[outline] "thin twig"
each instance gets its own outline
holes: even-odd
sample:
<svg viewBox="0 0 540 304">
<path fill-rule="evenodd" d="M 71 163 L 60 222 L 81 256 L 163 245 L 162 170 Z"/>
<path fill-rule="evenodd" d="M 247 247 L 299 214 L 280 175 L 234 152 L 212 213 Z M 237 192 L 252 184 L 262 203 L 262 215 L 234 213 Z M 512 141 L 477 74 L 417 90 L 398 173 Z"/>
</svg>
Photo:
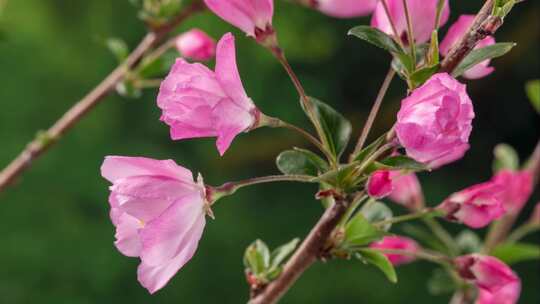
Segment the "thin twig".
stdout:
<svg viewBox="0 0 540 304">
<path fill-rule="evenodd" d="M 408 39 L 411 55 L 412 61 L 416 67 L 416 49 L 414 33 L 411 16 L 409 10 L 408 5 L 406 0 L 402 0 L 402 4 L 404 8 L 404 13 L 406 18 L 407 24 L 407 31 Z"/>
<path fill-rule="evenodd" d="M 113 91 L 115 87 L 143 57 L 147 51 L 153 47 L 158 43 L 179 24 L 194 13 L 204 9 L 204 5 L 201 2 L 197 1 L 185 9 L 170 22 L 148 33 L 123 63 L 110 73 L 104 80 L 82 99 L 71 108 L 57 121 L 47 131 L 43 131 L 32 141 L 27 146 L 0 174 L 0 192 L 2 191 L 27 169 L 36 159 L 50 148 L 55 143 L 68 131 L 74 127 L 80 120 L 109 94 Z"/>
<path fill-rule="evenodd" d="M 372 127 L 385 96 L 391 82 L 394 77 L 395 73 L 394 69 L 390 66 L 387 74 L 379 91 L 363 129 L 353 153 L 352 153 L 349 160 L 353 160 L 363 147 L 367 138 Z"/>
</svg>

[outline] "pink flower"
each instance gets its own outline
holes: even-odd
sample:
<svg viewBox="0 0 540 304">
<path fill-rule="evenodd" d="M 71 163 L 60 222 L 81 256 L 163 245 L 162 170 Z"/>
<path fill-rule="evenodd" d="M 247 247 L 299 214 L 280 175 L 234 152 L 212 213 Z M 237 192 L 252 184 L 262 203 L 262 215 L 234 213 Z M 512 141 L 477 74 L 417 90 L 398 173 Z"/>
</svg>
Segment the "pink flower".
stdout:
<svg viewBox="0 0 540 304">
<path fill-rule="evenodd" d="M 515 282 L 508 284 L 504 286 L 496 292 L 492 293 L 484 289 L 479 289 L 479 294 L 477 299 L 476 304 L 513 304 L 518 303 L 519 298 L 521 290 L 521 284 L 519 280 Z"/>
<path fill-rule="evenodd" d="M 253 37 L 257 37 L 263 33 L 272 32 L 273 0 L 203 0 L 208 7 L 208 8 L 221 18 L 242 30 L 249 36 Z"/>
<path fill-rule="evenodd" d="M 474 21 L 475 15 L 461 15 L 458 19 L 449 29 L 445 37 L 440 45 L 440 51 L 443 56 L 446 56 L 450 51 L 453 45 L 458 42 L 461 37 L 470 27 Z M 484 77 L 492 73 L 495 69 L 489 66 L 490 60 L 488 59 L 474 66 L 463 74 L 464 77 L 470 79 L 476 79 Z M 475 49 L 481 48 L 495 44 L 495 40 L 492 35 L 480 40 L 476 46 Z"/>
<path fill-rule="evenodd" d="M 205 196 L 205 188 L 201 181 L 195 182 L 190 171 L 177 165 L 173 160 L 156 160 L 138 157 L 107 156 L 101 168 L 101 175 L 112 183 L 109 201 L 111 206 L 110 217 L 116 228 L 115 245 L 122 254 L 132 257 L 140 257 L 141 262 L 138 268 L 138 280 L 151 294 L 161 289 L 194 255 L 205 226 L 205 211 L 208 207 Z"/>
<path fill-rule="evenodd" d="M 417 44 L 426 42 L 430 39 L 432 31 L 435 29 L 436 9 L 438 0 L 407 0 L 407 6 L 410 14 L 414 37 Z M 407 31 L 407 20 L 402 0 L 384 0 L 387 4 L 390 16 L 396 29 L 398 37 L 402 40 L 403 43 L 408 44 Z M 371 20 L 371 26 L 375 27 L 389 35 L 395 35 L 381 0 L 376 7 Z M 446 0 L 441 16 L 440 22 L 440 26 L 444 25 L 447 21 L 450 13 L 448 0 Z"/>
<path fill-rule="evenodd" d="M 517 213 L 522 209 L 532 193 L 533 187 L 533 180 L 531 172 L 527 171 L 520 171 L 502 170 L 493 177 L 492 181 L 501 186 L 503 190 L 499 198 L 503 204 L 504 208 L 510 213 Z"/>
<path fill-rule="evenodd" d="M 371 174 L 366 184 L 366 189 L 369 196 L 378 199 L 383 198 L 387 196 L 391 193 L 393 188 L 392 185 L 392 181 L 390 177 L 390 171 L 386 170 L 378 170 Z"/>
<path fill-rule="evenodd" d="M 406 150 L 407 155 L 420 162 L 424 163 L 430 167 L 436 168 L 461 158 L 469 148 L 468 140 L 472 129 L 472 121 L 475 116 L 472 103 L 466 91 L 466 86 L 460 83 L 445 72 L 434 75 L 423 85 L 413 91 L 411 95 L 404 99 L 401 104 L 401 108 L 397 116 L 396 133 L 400 143 Z"/>
<path fill-rule="evenodd" d="M 424 200 L 421 187 L 417 177 L 414 173 L 404 174 L 399 171 L 391 171 L 390 178 L 392 179 L 393 189 L 389 196 L 391 200 L 409 209 L 414 210 L 421 209 L 424 203 Z"/>
<path fill-rule="evenodd" d="M 376 5 L 378 0 L 308 0 L 307 2 L 313 7 L 317 9 L 327 15 L 339 18 L 347 18 L 363 16 L 369 15 L 374 9 Z"/>
<path fill-rule="evenodd" d="M 180 35 L 176 39 L 175 43 L 176 47 L 179 52 L 183 57 L 192 59 L 198 61 L 205 61 L 209 60 L 213 58 L 215 54 L 215 41 L 204 32 L 198 29 L 191 29 L 191 30 Z"/>
<path fill-rule="evenodd" d="M 468 226 L 474 228 L 481 228 L 489 224 L 490 222 L 499 218 L 505 214 L 505 210 L 499 196 L 503 190 L 501 186 L 492 182 L 487 182 L 475 185 L 453 194 L 437 208 L 444 211 L 448 220 L 457 221 L 463 223 Z"/>
<path fill-rule="evenodd" d="M 396 236 L 385 236 L 381 241 L 375 242 L 370 245 L 370 248 L 376 249 L 389 250 L 395 250 L 406 251 L 414 254 L 421 248 L 415 241 L 411 239 L 406 237 Z M 409 263 L 415 260 L 414 256 L 408 255 L 393 254 L 389 253 L 385 253 L 385 255 L 390 261 L 394 265 L 399 265 Z"/>
<path fill-rule="evenodd" d="M 456 258 L 454 262 L 459 273 L 462 278 L 472 282 L 482 291 L 488 292 L 493 295 L 503 291 L 509 291 L 502 289 L 513 285 L 513 293 L 519 293 L 520 278 L 513 272 L 511 268 L 496 258 L 477 254 L 472 254 Z M 516 291 L 516 283 L 518 287 Z"/>
<path fill-rule="evenodd" d="M 238 134 L 247 131 L 255 125 L 260 113 L 251 100 L 245 93 L 236 65 L 234 37 L 229 32 L 218 42 L 215 73 L 199 63 L 190 64 L 182 59 L 177 59 L 170 72 L 161 85 L 157 101 L 158 106 L 163 110 L 161 120 L 171 127 L 171 139 L 176 140 L 191 138 L 208 137 L 217 136 L 217 148 L 222 156 Z"/>
</svg>

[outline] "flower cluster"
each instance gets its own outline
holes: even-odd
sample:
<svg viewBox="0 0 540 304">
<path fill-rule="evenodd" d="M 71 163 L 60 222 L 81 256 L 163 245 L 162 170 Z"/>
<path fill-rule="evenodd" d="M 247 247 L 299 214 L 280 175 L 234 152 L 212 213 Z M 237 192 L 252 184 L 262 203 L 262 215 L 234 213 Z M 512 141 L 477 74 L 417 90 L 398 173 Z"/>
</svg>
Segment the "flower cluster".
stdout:
<svg viewBox="0 0 540 304">
<path fill-rule="evenodd" d="M 284 127 L 299 133 L 318 149 L 317 153 L 302 149 L 288 150 L 278 156 L 277 165 L 283 175 L 260 177 L 214 187 L 204 184 L 201 176 L 195 181 L 191 172 L 172 161 L 135 157 L 108 156 L 102 166 L 102 176 L 112 183 L 110 190 L 110 217 L 116 229 L 116 246 L 123 255 L 140 258 L 138 280 L 152 293 L 162 288 L 194 255 L 206 223 L 206 216 L 215 217 L 211 208 L 220 197 L 233 194 L 238 188 L 263 182 L 292 181 L 315 183 L 320 188 L 316 196 L 327 208 L 316 231 L 309 235 L 305 243 L 320 241 L 319 249 L 308 259 L 354 257 L 383 269 L 389 279 L 395 281 L 392 265 L 402 265 L 424 258 L 440 264 L 455 277 L 462 276 L 457 288 L 473 286 L 479 290 L 477 304 L 516 303 L 520 292 L 520 279 L 506 264 L 491 256 L 466 253 L 433 217 L 440 217 L 474 228 L 481 228 L 507 215 L 516 216 L 523 208 L 532 193 L 535 173 L 528 168 L 507 167 L 495 173 L 492 179 L 452 194 L 435 208 L 428 207 L 416 172 L 433 170 L 460 160 L 469 149 L 475 111 L 466 87 L 451 70 L 442 70 L 437 56 L 449 57 L 455 45 L 473 24 L 474 15 L 462 15 L 450 29 L 438 48 L 438 28 L 449 20 L 450 8 L 447 0 L 301 0 L 300 3 L 333 17 L 346 18 L 372 14 L 371 24 L 350 31 L 357 36 L 389 51 L 394 58 L 393 69 L 405 79 L 409 90 L 403 99 L 393 127 L 379 139 L 364 147 L 364 142 L 372 123 L 368 120 L 348 163 L 342 163 L 341 156 L 348 145 L 352 124 L 329 105 L 308 96 L 279 46 L 277 31 L 273 26 L 274 4 L 272 0 L 203 0 L 210 10 L 270 51 L 283 66 L 298 92 L 302 107 L 316 130 L 316 135 L 261 112 L 244 89 L 236 61 L 235 37 L 230 33 L 224 34 L 218 43 L 199 29 L 193 29 L 177 37 L 174 44 L 182 57 L 177 59 L 161 84 L 157 98 L 157 107 L 162 110 L 161 120 L 169 127 L 171 140 L 207 137 L 216 137 L 217 150 L 221 156 L 228 150 L 236 136 L 260 127 Z M 286 258 L 295 248 L 297 240 L 277 248 L 270 256 L 267 245 L 258 240 L 246 250 L 244 262 L 249 283 L 255 296 L 264 296 L 264 288 L 283 277 L 280 273 L 294 267 L 294 261 L 283 266 Z M 408 237 L 391 235 L 392 224 L 422 218 L 442 246 L 431 248 Z M 465 79 L 477 79 L 493 72 L 489 58 L 485 57 L 463 69 Z M 378 201 L 386 197 L 405 208 L 408 214 L 394 217 L 390 208 Z M 476 50 L 496 43 L 491 35 L 476 43 Z M 216 56 L 214 71 L 200 63 L 185 60 L 206 61 Z M 527 225 L 539 225 L 540 207 Z M 416 51 L 427 41 L 430 46 L 425 55 Z M 377 115 L 378 106 L 374 106 L 372 114 Z"/>
</svg>

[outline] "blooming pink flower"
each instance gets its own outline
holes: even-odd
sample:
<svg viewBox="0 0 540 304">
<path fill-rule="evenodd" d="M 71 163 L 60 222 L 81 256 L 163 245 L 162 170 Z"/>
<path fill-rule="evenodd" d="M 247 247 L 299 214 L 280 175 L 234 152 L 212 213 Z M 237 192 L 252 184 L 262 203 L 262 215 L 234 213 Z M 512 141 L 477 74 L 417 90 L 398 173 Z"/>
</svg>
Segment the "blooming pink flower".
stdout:
<svg viewBox="0 0 540 304">
<path fill-rule="evenodd" d="M 393 189 L 389 196 L 391 200 L 412 210 L 416 210 L 422 207 L 424 200 L 421 187 L 417 177 L 414 173 L 404 174 L 399 171 L 391 171 L 390 176 L 392 180 Z"/>
<path fill-rule="evenodd" d="M 504 286 L 497 291 L 492 293 L 484 289 L 480 288 L 478 298 L 475 304 L 514 304 L 518 302 L 521 290 L 521 284 L 519 280 L 515 282 L 508 284 Z"/>
<path fill-rule="evenodd" d="M 493 177 L 492 181 L 502 187 L 503 191 L 501 192 L 500 199 L 505 209 L 510 213 L 517 213 L 522 209 L 532 193 L 533 187 L 533 180 L 531 172 L 527 171 L 520 171 L 502 170 Z"/>
<path fill-rule="evenodd" d="M 435 28 L 436 10 L 438 0 L 407 0 L 407 5 L 411 20 L 415 42 L 417 43 L 423 43 L 429 40 L 432 32 Z M 406 44 L 408 44 L 407 31 L 407 20 L 402 0 L 384 0 L 387 4 L 390 15 L 398 36 Z M 395 35 L 383 4 L 380 0 L 376 7 L 371 20 L 371 26 L 375 27 L 389 35 Z M 450 13 L 448 0 L 445 1 L 440 21 L 440 26 L 444 25 L 447 21 Z"/>
<path fill-rule="evenodd" d="M 254 37 L 272 30 L 273 4 L 273 0 L 203 0 L 208 7 L 208 8 L 221 18 L 242 30 L 249 36 Z"/>
<path fill-rule="evenodd" d="M 161 289 L 194 255 L 205 226 L 205 212 L 207 205 L 203 181 L 195 182 L 190 171 L 177 165 L 173 160 L 157 160 L 139 157 L 110 156 L 105 158 L 101 171 L 102 176 L 113 183 L 109 200 L 111 206 L 110 217 L 116 228 L 116 238 L 115 245 L 122 254 L 132 257 L 140 257 L 141 262 L 138 268 L 138 280 L 151 294 Z"/>
<path fill-rule="evenodd" d="M 411 239 L 406 237 L 396 236 L 385 236 L 381 241 L 375 242 L 370 245 L 370 248 L 376 249 L 393 250 L 400 250 L 409 252 L 414 253 L 418 251 L 420 247 L 415 241 Z M 399 265 L 409 263 L 415 260 L 414 256 L 409 255 L 405 255 L 385 253 L 385 255 L 390 261 L 394 265 Z"/>
<path fill-rule="evenodd" d="M 401 104 L 401 108 L 397 116 L 397 122 L 395 128 L 399 141 L 406 150 L 407 155 L 433 168 L 439 167 L 461 158 L 469 148 L 468 140 L 472 129 L 472 121 L 474 117 L 474 112 L 472 102 L 466 92 L 466 86 L 460 83 L 445 72 L 434 75 L 423 85 L 413 91 L 411 95 L 404 99 Z"/>
<path fill-rule="evenodd" d="M 439 48 L 442 55 L 445 56 L 449 53 L 452 47 L 470 27 L 474 21 L 475 15 L 461 15 L 458 19 L 449 29 Z M 474 66 L 463 74 L 464 77 L 470 79 L 476 79 L 484 77 L 492 73 L 495 69 L 489 66 L 490 60 L 488 59 Z M 475 49 L 484 47 L 495 44 L 495 40 L 492 36 L 488 36 L 477 43 Z"/>
<path fill-rule="evenodd" d="M 506 213 L 501 201 L 500 200 L 500 195 L 504 189 L 501 186 L 492 182 L 487 182 L 475 185 L 453 194 L 444 201 L 437 209 L 444 211 L 448 220 L 457 221 L 463 223 L 468 226 L 474 228 L 481 228 L 489 224 L 490 222 L 499 218 Z"/>
<path fill-rule="evenodd" d="M 504 290 L 502 289 L 512 284 L 516 288 L 515 284 L 520 284 L 520 279 L 512 270 L 512 269 L 501 261 L 494 257 L 476 254 L 472 254 L 470 255 L 462 256 L 455 259 L 455 264 L 459 274 L 463 278 L 474 283 L 480 290 L 483 290 L 493 295 Z M 519 293 L 519 289 L 518 287 L 517 293 Z"/>
<path fill-rule="evenodd" d="M 393 188 L 392 185 L 392 181 L 390 177 L 390 171 L 386 170 L 378 170 L 371 174 L 366 184 L 366 189 L 369 196 L 379 199 L 387 196 L 391 193 Z"/>
<path fill-rule="evenodd" d="M 176 39 L 175 43 L 176 47 L 179 52 L 183 57 L 192 59 L 198 61 L 205 61 L 209 60 L 213 58 L 215 54 L 215 41 L 204 32 L 198 29 L 191 29 L 191 30 L 180 35 Z"/>
<path fill-rule="evenodd" d="M 190 64 L 182 59 L 177 59 L 170 72 L 161 85 L 156 104 L 163 110 L 161 120 L 171 127 L 171 138 L 177 140 L 189 138 L 208 137 L 217 136 L 217 147 L 221 156 L 227 150 L 235 136 L 250 129 L 256 122 L 260 113 L 251 100 L 245 93 L 236 65 L 234 37 L 229 32 L 218 42 L 215 73 L 199 63 Z"/>
<path fill-rule="evenodd" d="M 326 14 L 330 16 L 341 18 L 349 18 L 354 17 L 365 16 L 371 13 L 374 9 L 378 1 L 379 0 L 308 0 L 308 3 L 313 7 Z"/>
</svg>

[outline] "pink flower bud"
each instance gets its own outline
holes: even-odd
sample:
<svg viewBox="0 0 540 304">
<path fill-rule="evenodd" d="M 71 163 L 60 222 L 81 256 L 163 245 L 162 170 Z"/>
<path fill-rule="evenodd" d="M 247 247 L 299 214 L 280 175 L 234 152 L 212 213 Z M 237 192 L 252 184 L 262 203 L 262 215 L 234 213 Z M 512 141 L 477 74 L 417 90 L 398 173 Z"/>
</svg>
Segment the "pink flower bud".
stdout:
<svg viewBox="0 0 540 304">
<path fill-rule="evenodd" d="M 211 11 L 229 23 L 237 27 L 246 33 L 248 36 L 255 37 L 272 31 L 273 4 L 273 0 L 204 0 L 205 3 Z"/>
<path fill-rule="evenodd" d="M 493 177 L 492 181 L 501 186 L 503 190 L 500 195 L 500 199 L 505 209 L 510 213 L 515 214 L 521 210 L 529 198 L 532 193 L 533 187 L 533 180 L 531 172 L 527 171 L 521 171 L 501 170 Z"/>
<path fill-rule="evenodd" d="M 207 206 L 203 181 L 195 182 L 190 171 L 177 165 L 173 160 L 157 160 L 139 157 L 108 156 L 101 167 L 101 175 L 112 183 L 109 200 L 111 208 L 110 217 L 116 229 L 116 246 L 120 252 L 127 256 L 140 258 L 141 262 L 138 268 L 138 280 L 151 294 L 161 289 L 194 255 L 205 226 L 205 217 Z"/>
<path fill-rule="evenodd" d="M 504 215 L 505 211 L 502 203 L 500 200 L 500 195 L 504 189 L 501 186 L 492 182 L 487 182 L 475 185 L 453 194 L 442 203 L 438 208 L 446 213 L 446 217 L 448 220 L 460 222 L 472 228 L 481 228 Z"/>
<path fill-rule="evenodd" d="M 215 41 L 204 32 L 198 29 L 193 29 L 180 35 L 176 39 L 175 44 L 178 51 L 183 57 L 191 59 L 198 61 L 205 61 L 209 60 L 213 58 L 215 54 Z"/>
<path fill-rule="evenodd" d="M 383 198 L 387 196 L 391 193 L 393 188 L 392 185 L 392 181 L 390 177 L 390 171 L 386 170 L 378 170 L 371 174 L 366 184 L 366 189 L 369 196 L 374 198 L 379 199 Z"/>
<path fill-rule="evenodd" d="M 393 23 L 397 32 L 398 38 L 400 38 L 404 44 L 408 44 L 407 29 L 407 20 L 402 0 L 384 0 L 387 4 L 392 23 L 389 20 L 382 1 L 377 4 L 371 20 L 371 26 L 375 27 L 389 35 L 395 35 L 391 24 Z M 417 44 L 426 42 L 430 39 L 432 31 L 435 29 L 435 24 L 437 5 L 438 0 L 407 0 L 407 5 L 411 20 L 414 35 L 414 39 Z M 448 0 L 445 1 L 440 21 L 440 26 L 444 25 L 447 21 L 450 13 Z"/>
<path fill-rule="evenodd" d="M 375 242 L 370 245 L 370 248 L 374 249 L 391 250 L 398 250 L 405 251 L 409 252 L 413 254 L 417 252 L 421 247 L 412 239 L 406 237 L 396 236 L 385 236 L 381 241 Z M 385 255 L 390 261 L 394 265 L 399 265 L 409 263 L 415 260 L 414 256 L 410 255 L 405 255 L 389 253 L 385 253 Z"/>
<path fill-rule="evenodd" d="M 407 155 L 420 162 L 424 163 L 433 169 L 461 158 L 469 148 L 468 140 L 472 129 L 472 121 L 475 116 L 472 103 L 466 91 L 466 86 L 460 83 L 445 72 L 434 75 L 422 86 L 414 90 L 411 95 L 403 100 L 397 118 L 397 122 L 395 126 L 397 136 L 401 144 L 406 150 Z"/>
<path fill-rule="evenodd" d="M 519 295 L 519 288 L 520 280 L 518 276 L 513 272 L 511 268 L 496 258 L 477 254 L 472 254 L 470 255 L 462 256 L 455 259 L 455 264 L 458 272 L 462 278 L 473 283 L 481 290 L 493 295 L 503 291 L 503 288 L 510 286 L 514 286 L 514 293 L 516 293 L 516 284 L 518 285 L 517 292 Z"/>
<path fill-rule="evenodd" d="M 520 296 L 521 288 L 521 284 L 519 280 L 517 282 L 508 284 L 504 286 L 496 292 L 492 293 L 484 289 L 479 289 L 479 294 L 477 299 L 476 304 L 514 304 L 518 302 Z"/>
<path fill-rule="evenodd" d="M 369 15 L 374 9 L 376 5 L 378 0 L 307 0 L 311 6 L 317 9 L 323 13 L 333 17 L 342 18 L 349 18 Z"/>
<path fill-rule="evenodd" d="M 157 101 L 158 106 L 163 110 L 161 120 L 170 126 L 171 138 L 175 140 L 204 137 L 217 137 L 217 149 L 222 156 L 230 145 L 235 136 L 250 129 L 256 122 L 260 113 L 251 100 L 245 93 L 236 65 L 234 37 L 229 32 L 218 42 L 215 73 L 199 63 L 190 64 L 182 59 L 177 59 L 170 72 L 161 85 Z"/>
<path fill-rule="evenodd" d="M 411 210 L 417 210 L 423 207 L 424 200 L 421 187 L 417 177 L 414 173 L 404 174 L 399 171 L 392 171 L 390 175 L 392 180 L 393 189 L 389 196 L 391 200 Z"/>
<path fill-rule="evenodd" d="M 471 26 L 476 15 L 461 15 L 458 19 L 449 29 L 445 37 L 440 45 L 440 51 L 443 56 L 446 56 L 450 51 L 453 45 L 459 41 L 459 40 Z M 492 73 L 495 69 L 489 66 L 491 60 L 488 59 L 480 63 L 463 73 L 463 77 L 470 79 L 476 79 L 484 77 Z M 478 42 L 475 49 L 481 48 L 495 44 L 495 39 L 491 35 Z"/>
</svg>

